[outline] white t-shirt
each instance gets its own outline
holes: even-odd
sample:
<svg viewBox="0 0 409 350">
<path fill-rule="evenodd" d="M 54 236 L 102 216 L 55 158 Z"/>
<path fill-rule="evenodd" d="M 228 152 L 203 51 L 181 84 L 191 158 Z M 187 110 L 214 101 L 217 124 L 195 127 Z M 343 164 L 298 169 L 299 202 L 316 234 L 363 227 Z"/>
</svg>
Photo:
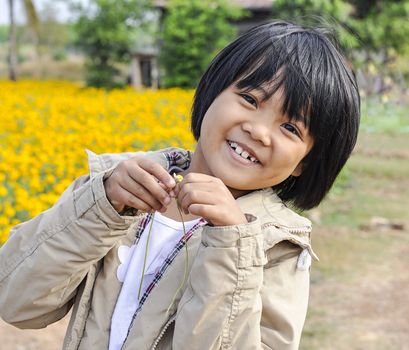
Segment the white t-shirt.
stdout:
<svg viewBox="0 0 409 350">
<path fill-rule="evenodd" d="M 138 293 L 142 273 L 147 239 L 151 223 L 149 222 L 146 226 L 137 244 L 130 247 L 126 246 L 122 246 L 118 249 L 118 253 L 121 264 L 117 271 L 117 277 L 123 283 L 114 311 L 111 321 L 111 326 L 109 344 L 109 350 L 119 350 L 122 346 L 127 334 L 133 316 L 139 304 Z M 155 212 L 149 243 L 144 277 L 140 296 L 142 296 L 153 280 L 156 274 L 162 266 L 165 260 L 183 236 L 183 227 L 182 222 L 175 221 L 162 215 L 158 212 Z M 187 233 L 200 219 L 184 222 Z"/>
</svg>

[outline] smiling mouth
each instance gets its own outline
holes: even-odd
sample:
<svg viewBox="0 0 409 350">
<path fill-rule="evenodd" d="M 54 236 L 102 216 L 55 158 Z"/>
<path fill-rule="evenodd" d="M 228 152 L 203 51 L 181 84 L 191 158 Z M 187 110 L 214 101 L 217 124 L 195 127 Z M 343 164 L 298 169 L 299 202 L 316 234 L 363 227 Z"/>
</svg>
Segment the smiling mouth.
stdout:
<svg viewBox="0 0 409 350">
<path fill-rule="evenodd" d="M 260 163 L 256 158 L 252 156 L 246 151 L 242 148 L 236 143 L 232 141 L 228 140 L 227 141 L 227 142 L 233 151 L 244 159 L 252 162 L 256 164 L 259 163 Z"/>
</svg>

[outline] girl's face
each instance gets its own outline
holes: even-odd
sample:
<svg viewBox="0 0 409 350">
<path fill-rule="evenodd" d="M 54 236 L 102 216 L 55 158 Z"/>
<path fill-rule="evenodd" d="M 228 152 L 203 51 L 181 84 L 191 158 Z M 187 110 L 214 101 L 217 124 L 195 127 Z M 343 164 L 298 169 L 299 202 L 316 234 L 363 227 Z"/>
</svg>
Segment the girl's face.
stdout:
<svg viewBox="0 0 409 350">
<path fill-rule="evenodd" d="M 290 121 L 287 115 L 283 115 L 282 110 L 283 95 L 280 89 L 269 100 L 262 102 L 263 90 L 253 90 L 246 93 L 231 85 L 218 96 L 209 107 L 202 122 L 200 138 L 192 162 L 190 171 L 200 172 L 217 177 L 222 180 L 236 198 L 252 190 L 264 188 L 279 184 L 291 175 L 296 176 L 300 175 L 302 171 L 302 160 L 313 146 L 313 140 L 304 124 L 300 121 Z"/>
</svg>

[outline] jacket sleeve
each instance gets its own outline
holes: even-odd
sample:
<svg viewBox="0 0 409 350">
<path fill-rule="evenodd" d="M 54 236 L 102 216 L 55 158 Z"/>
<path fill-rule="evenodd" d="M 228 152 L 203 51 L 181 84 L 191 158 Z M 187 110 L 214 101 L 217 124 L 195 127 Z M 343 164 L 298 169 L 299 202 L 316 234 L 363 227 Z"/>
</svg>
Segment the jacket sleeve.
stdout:
<svg viewBox="0 0 409 350">
<path fill-rule="evenodd" d="M 30 220 L 13 228 L 7 243 L 0 249 L 0 316 L 7 322 L 21 328 L 42 328 L 64 316 L 70 308 L 78 286 L 85 277 L 90 267 L 105 255 L 130 226 L 131 218 L 120 216 L 113 208 L 106 197 L 103 182 L 104 173 L 100 173 L 91 179 L 87 176 L 82 176 L 74 181 L 53 207 Z"/>
<path fill-rule="evenodd" d="M 248 224 L 224 227 L 205 227 L 202 234 L 202 241 L 189 276 L 189 284 L 180 302 L 176 318 L 173 342 L 173 348 L 182 349 L 298 349 L 302 329 L 306 314 L 308 300 L 309 270 L 296 270 L 297 260 L 302 248 L 287 241 L 278 243 L 267 252 L 268 262 L 263 247 L 263 238 L 259 223 L 256 221 Z"/>
</svg>

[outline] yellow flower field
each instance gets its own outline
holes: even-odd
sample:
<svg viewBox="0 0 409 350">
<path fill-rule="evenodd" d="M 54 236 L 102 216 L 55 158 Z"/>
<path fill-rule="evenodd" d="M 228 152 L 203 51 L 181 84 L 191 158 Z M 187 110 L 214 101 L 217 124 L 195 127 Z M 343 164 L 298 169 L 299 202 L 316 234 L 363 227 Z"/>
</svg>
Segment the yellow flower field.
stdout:
<svg viewBox="0 0 409 350">
<path fill-rule="evenodd" d="M 84 88 L 68 82 L 49 82 L 23 81 L 15 83 L 0 80 L 0 244 L 6 241 L 11 227 L 34 216 L 52 206 L 67 186 L 77 177 L 88 172 L 85 149 L 89 149 L 97 153 L 109 153 L 140 150 L 157 149 L 169 146 L 182 147 L 192 149 L 194 145 L 194 139 L 189 130 L 190 114 L 193 92 L 175 89 L 155 91 L 149 90 L 137 92 L 131 89 L 107 92 L 103 90 Z"/>
</svg>

